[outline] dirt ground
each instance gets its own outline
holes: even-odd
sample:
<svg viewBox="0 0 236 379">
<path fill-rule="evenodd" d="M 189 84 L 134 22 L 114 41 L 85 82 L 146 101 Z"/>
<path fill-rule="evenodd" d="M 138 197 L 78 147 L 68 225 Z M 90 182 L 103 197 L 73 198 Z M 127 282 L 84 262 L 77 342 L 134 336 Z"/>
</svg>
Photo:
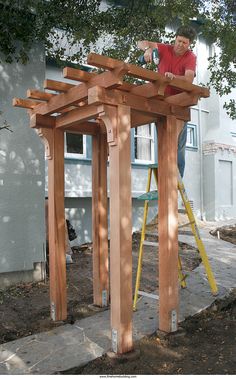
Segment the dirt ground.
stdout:
<svg viewBox="0 0 236 379">
<path fill-rule="evenodd" d="M 136 343 L 135 350 L 138 356 L 134 359 L 123 358 L 114 360 L 106 355 L 91 362 L 86 366 L 71 370 L 65 374 L 89 375 L 96 374 L 130 374 L 134 375 L 143 374 L 236 374 L 236 289 L 224 301 L 216 301 L 213 306 L 197 315 L 189 318 L 182 322 L 179 331 L 175 333 L 164 335 L 158 332 L 154 335 L 144 338 Z M 48 330 L 66 323 L 72 323 L 77 320 L 104 310 L 92 306 L 93 299 L 92 292 L 92 243 L 74 248 L 73 263 L 67 266 L 68 319 L 63 322 L 54 322 L 50 321 L 49 302 L 49 281 L 38 283 L 21 284 L 4 290 L 0 290 L 0 344 L 26 336 Z M 157 272 L 158 258 L 155 247 L 147 247 L 144 254 L 141 287 L 142 291 L 153 291 L 157 289 Z M 196 248 L 180 243 L 179 248 L 184 272 L 191 271 L 200 264 L 199 254 Z M 226 226 L 212 232 L 216 237 L 224 239 L 230 238 L 230 242 L 236 244 L 236 225 L 230 227 Z M 133 287 L 135 283 L 140 233 L 133 233 Z M 156 226 L 151 224 L 150 228 L 151 232 Z M 150 236 L 150 241 L 154 238 Z"/>
</svg>

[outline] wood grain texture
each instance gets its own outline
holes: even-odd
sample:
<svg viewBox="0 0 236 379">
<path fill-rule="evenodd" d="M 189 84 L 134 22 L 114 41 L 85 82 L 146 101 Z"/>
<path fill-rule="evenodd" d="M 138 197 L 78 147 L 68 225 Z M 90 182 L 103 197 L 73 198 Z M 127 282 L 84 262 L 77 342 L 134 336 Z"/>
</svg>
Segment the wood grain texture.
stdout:
<svg viewBox="0 0 236 379">
<path fill-rule="evenodd" d="M 162 123 L 158 123 L 158 211 L 159 257 L 159 326 L 160 330 L 167 332 L 172 332 L 172 326 L 171 313 L 174 311 L 178 315 L 179 298 L 178 293 L 178 205 L 177 201 L 178 197 L 177 184 L 177 131 L 176 118 L 173 116 L 169 116 L 163 119 Z"/>
<path fill-rule="evenodd" d="M 93 299 L 95 305 L 102 306 L 107 306 L 109 302 L 109 284 L 108 239 L 108 209 L 107 186 L 107 139 L 106 134 L 100 134 L 93 136 L 92 145 L 92 224 L 93 246 Z"/>
<path fill-rule="evenodd" d="M 110 256 L 111 310 L 111 327 L 113 331 L 117 332 L 117 353 L 124 353 L 133 350 L 132 331 L 132 214 L 131 191 L 131 168 L 130 145 L 130 125 L 131 121 L 130 108 L 126 106 L 118 106 L 116 120 L 113 118 L 114 127 L 117 128 L 117 144 L 109 143 L 110 169 Z"/>
<path fill-rule="evenodd" d="M 36 106 L 42 104 L 42 102 L 38 101 L 24 99 L 18 98 L 13 98 L 12 104 L 14 107 L 18 107 L 22 108 L 31 109 L 33 110 L 35 107 Z"/>
<path fill-rule="evenodd" d="M 41 91 L 34 89 L 28 89 L 27 92 L 27 97 L 31 99 L 37 99 L 43 101 L 47 101 L 51 99 L 52 97 L 56 95 L 57 94 L 53 94 Z"/>
<path fill-rule="evenodd" d="M 48 162 L 48 187 L 49 237 L 49 258 L 50 280 L 50 292 L 51 318 L 55 321 L 67 319 L 67 305 L 66 282 L 66 270 L 65 247 L 65 220 L 64 197 L 64 134 L 62 130 L 51 130 L 51 144 L 50 148 L 52 157 Z"/>
<path fill-rule="evenodd" d="M 183 107 L 175 105 L 168 104 L 164 101 L 156 99 L 148 99 L 145 97 L 136 95 L 132 93 L 120 91 L 119 89 L 110 90 L 99 86 L 94 86 L 88 90 L 88 105 L 97 104 L 105 104 L 112 105 L 123 104 L 131 107 L 132 109 L 144 112 L 144 113 L 152 115 L 172 115 L 173 113 L 182 119 L 188 121 L 190 117 L 189 110 L 187 107 Z"/>
<path fill-rule="evenodd" d="M 44 82 L 44 89 L 53 90 L 53 91 L 62 92 L 66 92 L 70 89 L 76 86 L 75 84 L 67 83 L 54 80 L 48 79 L 47 78 Z"/>
</svg>

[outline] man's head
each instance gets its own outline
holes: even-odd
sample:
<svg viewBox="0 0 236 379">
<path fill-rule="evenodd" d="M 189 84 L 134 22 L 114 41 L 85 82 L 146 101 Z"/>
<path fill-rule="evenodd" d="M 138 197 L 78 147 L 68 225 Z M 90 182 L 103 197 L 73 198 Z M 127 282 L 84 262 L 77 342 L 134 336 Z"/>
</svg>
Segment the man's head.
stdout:
<svg viewBox="0 0 236 379">
<path fill-rule="evenodd" d="M 189 26 L 182 26 L 178 28 L 176 32 L 176 37 L 180 36 L 189 39 L 190 45 L 196 38 L 196 33 L 195 29 Z"/>
<path fill-rule="evenodd" d="M 174 46 L 174 50 L 177 56 L 178 55 L 183 55 L 188 49 L 191 43 L 195 40 L 196 36 L 196 32 L 192 27 L 186 26 L 182 26 L 178 28 L 176 32 L 176 37 Z"/>
</svg>

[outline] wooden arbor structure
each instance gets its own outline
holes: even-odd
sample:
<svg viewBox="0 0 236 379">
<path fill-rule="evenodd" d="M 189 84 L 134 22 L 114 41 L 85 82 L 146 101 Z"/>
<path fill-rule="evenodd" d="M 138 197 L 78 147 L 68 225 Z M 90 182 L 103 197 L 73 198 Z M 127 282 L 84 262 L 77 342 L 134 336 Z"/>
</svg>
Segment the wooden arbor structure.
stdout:
<svg viewBox="0 0 236 379">
<path fill-rule="evenodd" d="M 152 122 L 156 122 L 158 126 L 159 224 L 159 328 L 167 332 L 176 330 L 178 317 L 178 231 L 177 186 L 177 139 L 184 122 L 190 119 L 189 106 L 196 104 L 199 98 L 209 96 L 209 90 L 177 79 L 170 80 L 158 73 L 111 58 L 91 53 L 88 57 L 89 64 L 105 70 L 101 73 L 90 73 L 77 69 L 66 67 L 63 72 L 64 77 L 79 82 L 74 84 L 49 80 L 44 81 L 44 89 L 56 92 L 40 91 L 32 88 L 27 91 L 27 99 L 14 99 L 12 105 L 29 109 L 31 128 L 35 128 L 38 134 L 44 140 L 48 162 L 49 249 L 50 269 L 50 294 L 51 314 L 52 320 L 64 320 L 67 316 L 65 247 L 64 182 L 64 130 L 93 136 L 92 175 L 93 192 L 92 203 L 93 249 L 93 272 L 94 304 L 105 307 L 111 298 L 111 322 L 112 348 L 114 352 L 123 353 L 133 350 L 132 333 L 132 223 L 130 136 L 131 128 Z M 110 187 L 110 285 L 109 287 L 107 213 L 107 159 L 109 147 Z M 168 84 L 182 91 L 179 95 L 165 97 L 164 92 Z M 126 83 L 123 78 L 127 75 L 143 80 L 139 85 Z"/>
</svg>

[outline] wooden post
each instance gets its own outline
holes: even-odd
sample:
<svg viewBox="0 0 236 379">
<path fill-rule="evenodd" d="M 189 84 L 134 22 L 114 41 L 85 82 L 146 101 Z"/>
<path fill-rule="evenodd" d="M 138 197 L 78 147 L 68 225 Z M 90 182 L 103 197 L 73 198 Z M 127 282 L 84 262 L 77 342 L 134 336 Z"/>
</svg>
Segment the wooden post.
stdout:
<svg viewBox="0 0 236 379">
<path fill-rule="evenodd" d="M 159 294 L 160 298 L 159 305 L 159 329 L 166 332 L 176 331 L 178 327 L 178 266 L 178 210 L 177 173 L 177 125 L 175 116 L 166 116 L 158 126 L 158 190 L 159 194 L 158 207 L 158 217 L 159 221 L 158 225 L 159 243 Z"/>
<path fill-rule="evenodd" d="M 108 305 L 109 301 L 109 280 L 108 257 L 108 232 L 107 209 L 107 139 L 106 134 L 98 134 L 93 137 L 93 142 L 92 147 L 93 151 L 92 166 L 92 218 L 93 240 L 93 298 L 94 304 L 103 307 Z"/>
<path fill-rule="evenodd" d="M 65 320 L 67 316 L 66 276 L 65 243 L 65 221 L 64 198 L 64 131 L 53 129 L 51 131 L 50 145 L 50 158 L 48 161 L 48 210 L 49 232 L 49 252 L 50 286 L 51 319 L 55 321 L 60 320 Z"/>
<path fill-rule="evenodd" d="M 119 105 L 116 107 L 107 107 L 106 114 L 109 119 L 104 118 L 108 133 L 110 163 L 109 167 L 110 179 L 110 266 L 111 306 L 112 350 L 119 354 L 128 352 L 133 349 L 132 334 L 132 214 L 131 191 L 131 168 L 130 145 L 131 116 L 129 106 Z"/>
</svg>

